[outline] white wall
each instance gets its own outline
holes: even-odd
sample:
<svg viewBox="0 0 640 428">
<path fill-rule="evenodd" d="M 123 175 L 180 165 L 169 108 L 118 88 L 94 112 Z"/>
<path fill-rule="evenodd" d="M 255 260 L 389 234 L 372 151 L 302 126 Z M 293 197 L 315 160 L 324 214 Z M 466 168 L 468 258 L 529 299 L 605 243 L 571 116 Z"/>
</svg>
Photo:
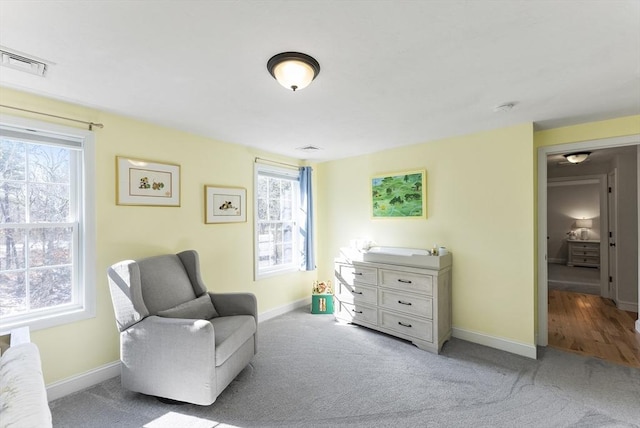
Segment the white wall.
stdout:
<svg viewBox="0 0 640 428">
<path fill-rule="evenodd" d="M 618 155 L 614 162 L 617 169 L 618 200 L 617 221 L 618 236 L 616 241 L 618 258 L 618 286 L 616 301 L 621 309 L 637 311 L 638 293 L 638 220 L 637 186 L 638 168 L 636 156 Z"/>
</svg>

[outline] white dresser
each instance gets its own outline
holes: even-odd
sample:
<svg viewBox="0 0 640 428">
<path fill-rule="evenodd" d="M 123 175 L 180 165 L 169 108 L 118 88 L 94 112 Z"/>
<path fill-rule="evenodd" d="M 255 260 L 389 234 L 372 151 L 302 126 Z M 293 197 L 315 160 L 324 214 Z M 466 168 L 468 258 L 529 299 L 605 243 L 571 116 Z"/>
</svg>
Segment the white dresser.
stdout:
<svg viewBox="0 0 640 428">
<path fill-rule="evenodd" d="M 600 240 L 567 240 L 568 246 L 568 257 L 567 266 L 600 267 Z"/>
<path fill-rule="evenodd" d="M 335 315 L 338 320 L 357 324 L 408 340 L 421 349 L 436 353 L 440 351 L 444 342 L 450 338 L 452 325 L 451 294 L 451 254 L 434 257 L 434 268 L 422 268 L 392 264 L 356 261 L 352 262 L 342 258 L 335 260 Z"/>
</svg>

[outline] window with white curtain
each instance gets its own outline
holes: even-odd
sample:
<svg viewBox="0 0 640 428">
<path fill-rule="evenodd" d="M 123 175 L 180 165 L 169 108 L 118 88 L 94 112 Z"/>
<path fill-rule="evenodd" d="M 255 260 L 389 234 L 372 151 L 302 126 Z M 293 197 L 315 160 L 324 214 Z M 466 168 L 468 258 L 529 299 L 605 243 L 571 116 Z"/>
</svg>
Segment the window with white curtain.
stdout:
<svg viewBox="0 0 640 428">
<path fill-rule="evenodd" d="M 298 170 L 267 165 L 256 164 L 255 169 L 254 203 L 255 209 L 255 275 L 256 279 L 280 273 L 295 271 L 300 269 L 300 237 L 297 231 L 297 219 L 299 203 L 299 174 Z"/>
<path fill-rule="evenodd" d="M 26 325 L 35 330 L 87 318 L 95 315 L 95 293 L 94 248 L 95 243 L 94 200 L 94 157 L 93 136 L 91 132 L 23 119 L 3 116 L 0 120 L 0 320 L 3 330 Z"/>
</svg>

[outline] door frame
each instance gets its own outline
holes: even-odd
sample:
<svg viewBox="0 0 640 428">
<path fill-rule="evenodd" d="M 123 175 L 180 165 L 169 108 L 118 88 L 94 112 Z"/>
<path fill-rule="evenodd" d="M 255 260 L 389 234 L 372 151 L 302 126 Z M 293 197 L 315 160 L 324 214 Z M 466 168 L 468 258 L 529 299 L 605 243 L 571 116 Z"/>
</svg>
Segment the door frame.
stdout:
<svg viewBox="0 0 640 428">
<path fill-rule="evenodd" d="M 617 248 L 610 245 L 617 242 L 618 238 L 617 218 L 618 208 L 618 199 L 617 168 L 613 168 L 607 175 L 607 186 L 609 190 L 607 194 L 608 225 L 607 244 L 606 250 L 608 257 L 608 273 L 610 281 L 607 282 L 608 291 L 608 295 L 617 305 L 618 299 L 618 279 Z M 613 230 L 613 236 L 610 235 Z"/>
<path fill-rule="evenodd" d="M 547 346 L 548 342 L 548 279 L 547 254 L 547 155 L 562 154 L 574 151 L 593 149 L 601 149 L 640 144 L 640 134 L 628 136 L 584 141 L 542 147 L 538 148 L 537 165 L 538 176 L 537 181 L 537 295 L 537 315 L 538 323 L 535 343 L 539 346 Z M 636 324 L 636 329 L 640 328 L 640 319 Z M 640 202 L 640 187 L 638 187 L 638 196 Z M 639 249 L 640 247 L 640 233 L 639 235 Z M 640 214 L 638 221 L 640 227 Z M 639 285 L 640 290 L 640 278 Z"/>
</svg>

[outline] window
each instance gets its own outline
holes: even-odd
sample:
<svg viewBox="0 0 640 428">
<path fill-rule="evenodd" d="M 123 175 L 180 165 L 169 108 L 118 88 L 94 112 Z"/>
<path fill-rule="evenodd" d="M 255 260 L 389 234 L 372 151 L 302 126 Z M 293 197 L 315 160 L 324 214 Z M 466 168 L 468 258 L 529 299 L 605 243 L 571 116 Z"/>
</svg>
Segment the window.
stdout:
<svg viewBox="0 0 640 428">
<path fill-rule="evenodd" d="M 95 316 L 95 293 L 93 257 L 94 236 L 93 205 L 93 137 L 91 132 L 4 116 L 0 122 L 0 321 L 4 330 L 27 325 L 33 330 Z"/>
<path fill-rule="evenodd" d="M 299 270 L 300 262 L 299 235 L 297 231 L 297 220 L 299 200 L 299 174 L 297 170 L 287 169 L 263 165 L 256 165 L 255 174 L 255 255 L 255 273 L 256 279 L 274 274 Z"/>
</svg>

